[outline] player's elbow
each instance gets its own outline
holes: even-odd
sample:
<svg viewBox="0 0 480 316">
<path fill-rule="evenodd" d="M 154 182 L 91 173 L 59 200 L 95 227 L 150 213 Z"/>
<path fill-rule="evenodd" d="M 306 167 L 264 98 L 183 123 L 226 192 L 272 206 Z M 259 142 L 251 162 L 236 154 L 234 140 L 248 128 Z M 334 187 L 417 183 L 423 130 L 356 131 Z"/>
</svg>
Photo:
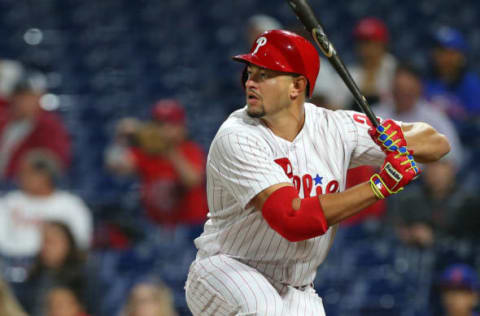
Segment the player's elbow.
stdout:
<svg viewBox="0 0 480 316">
<path fill-rule="evenodd" d="M 307 240 L 316 237 L 320 236 L 326 233 L 324 232 L 326 231 L 317 231 L 314 236 L 308 236 L 308 237 L 300 233 L 286 230 L 282 230 L 284 231 L 277 231 L 281 236 L 290 242 L 298 242 Z"/>
<path fill-rule="evenodd" d="M 320 236 L 326 233 L 328 229 L 328 226 L 324 220 L 320 217 L 311 217 L 307 219 L 301 218 L 298 214 L 293 215 L 281 216 L 284 218 L 279 221 L 272 220 L 270 216 L 267 216 L 267 222 L 271 228 L 288 241 L 293 242 L 297 242 L 306 240 Z"/>
<path fill-rule="evenodd" d="M 298 193 L 292 186 L 284 186 L 274 191 L 267 199 L 263 205 L 262 210 L 262 216 L 273 230 L 289 241 L 296 242 L 316 237 L 324 234 L 328 229 L 328 224 L 323 213 L 318 197 L 313 197 L 301 199 L 300 205 L 300 209 L 294 209 L 292 205 L 294 200 L 298 200 Z"/>
<path fill-rule="evenodd" d="M 287 234 L 283 234 L 282 237 L 283 237 L 290 242 L 297 242 L 306 240 L 308 239 L 300 238 L 297 236 L 295 236 Z"/>
<path fill-rule="evenodd" d="M 287 224 L 274 226 L 270 225 L 272 229 L 274 229 L 277 233 L 290 242 L 298 242 L 307 240 L 316 237 L 323 235 L 328 230 L 324 229 L 317 229 L 310 232 L 310 233 L 300 229 L 296 226 Z"/>
<path fill-rule="evenodd" d="M 416 134 L 418 134 L 409 140 L 413 140 L 411 144 L 409 142 L 409 149 L 412 149 L 416 160 L 421 163 L 428 163 L 437 161 L 449 153 L 450 149 L 450 144 L 446 136 L 440 133 L 430 125 L 425 123 L 416 123 Z"/>
<path fill-rule="evenodd" d="M 449 153 L 451 149 L 451 147 L 450 143 L 445 135 L 441 134 L 438 134 L 438 143 L 437 147 L 438 147 L 436 159 L 437 160 L 441 159 L 443 157 Z"/>
<path fill-rule="evenodd" d="M 431 144 L 430 149 L 425 156 L 424 162 L 434 162 L 439 160 L 450 152 L 451 148 L 450 144 L 446 136 L 442 134 L 437 132 L 435 130 L 431 138 L 430 143 Z M 418 161 L 421 162 L 423 161 Z"/>
<path fill-rule="evenodd" d="M 305 240 L 309 239 L 306 236 L 302 234 L 298 234 L 295 229 L 292 228 L 294 227 L 288 227 L 290 226 L 285 224 L 280 226 L 274 227 L 272 227 L 277 233 L 290 242 L 297 242 Z"/>
<path fill-rule="evenodd" d="M 279 220 L 272 220 L 272 217 L 265 213 L 265 211 L 264 210 L 263 215 L 264 219 L 266 220 L 271 229 L 272 229 L 282 237 L 290 242 L 296 242 L 308 239 L 309 238 L 307 238 L 301 234 L 296 233 L 293 228 L 294 227 L 289 227 L 290 225 L 283 220 L 277 221 Z"/>
</svg>

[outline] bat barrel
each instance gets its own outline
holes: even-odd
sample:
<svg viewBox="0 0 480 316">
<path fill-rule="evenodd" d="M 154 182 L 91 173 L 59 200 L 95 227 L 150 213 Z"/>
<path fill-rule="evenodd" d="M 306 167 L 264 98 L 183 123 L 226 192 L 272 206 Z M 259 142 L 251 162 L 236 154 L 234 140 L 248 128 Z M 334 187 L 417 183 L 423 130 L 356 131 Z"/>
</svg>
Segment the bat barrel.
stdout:
<svg viewBox="0 0 480 316">
<path fill-rule="evenodd" d="M 299 19 L 310 33 L 315 28 L 320 28 L 323 32 L 323 29 L 320 23 L 311 9 L 308 3 L 304 0 L 286 0 Z"/>
<path fill-rule="evenodd" d="M 338 56 L 335 49 L 325 33 L 323 27 L 316 17 L 306 0 L 287 0 L 287 2 L 298 18 L 306 28 L 312 35 L 315 41 L 321 50 L 323 54 L 327 57 L 334 68 L 343 80 L 353 95 L 356 102 L 362 110 L 367 116 L 375 127 L 378 127 L 378 122 L 365 97 L 361 93 L 360 91 L 343 62 Z"/>
<path fill-rule="evenodd" d="M 378 121 L 369 104 L 366 99 L 363 95 L 353 79 L 350 74 L 343 62 L 336 53 L 332 57 L 328 58 L 330 63 L 334 68 L 342 79 L 354 97 L 355 101 L 362 111 L 368 118 L 375 127 L 378 127 L 379 125 Z"/>
</svg>

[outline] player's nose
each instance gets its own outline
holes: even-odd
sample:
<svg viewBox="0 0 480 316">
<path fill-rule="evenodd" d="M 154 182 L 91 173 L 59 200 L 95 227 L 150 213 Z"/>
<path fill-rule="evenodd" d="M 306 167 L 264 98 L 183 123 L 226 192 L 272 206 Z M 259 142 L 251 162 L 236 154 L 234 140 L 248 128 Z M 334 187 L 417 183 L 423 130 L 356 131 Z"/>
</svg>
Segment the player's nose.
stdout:
<svg viewBox="0 0 480 316">
<path fill-rule="evenodd" d="M 249 77 L 246 81 L 245 84 L 246 90 L 257 90 L 258 88 L 258 83 L 253 77 Z"/>
</svg>

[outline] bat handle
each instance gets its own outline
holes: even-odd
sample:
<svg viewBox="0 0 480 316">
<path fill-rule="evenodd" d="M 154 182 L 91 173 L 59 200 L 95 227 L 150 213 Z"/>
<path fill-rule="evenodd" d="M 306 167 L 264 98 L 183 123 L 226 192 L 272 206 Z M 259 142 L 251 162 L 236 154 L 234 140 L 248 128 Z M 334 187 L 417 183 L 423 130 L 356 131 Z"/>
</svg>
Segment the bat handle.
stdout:
<svg viewBox="0 0 480 316">
<path fill-rule="evenodd" d="M 333 53 L 329 56 L 327 56 L 330 63 L 334 68 L 342 79 L 352 94 L 356 103 L 365 114 L 371 122 L 373 126 L 378 127 L 379 125 L 378 121 L 376 117 L 366 99 L 364 95 L 360 91 L 358 87 L 341 59 L 339 58 L 334 49 L 332 49 Z"/>
<path fill-rule="evenodd" d="M 342 61 L 338 56 L 331 42 L 330 42 L 325 34 L 324 29 L 320 22 L 319 22 L 310 6 L 306 0 L 287 0 L 287 2 L 296 15 L 309 32 L 311 33 L 313 38 L 316 42 L 324 55 L 328 58 L 330 62 L 337 72 L 341 77 L 353 95 L 356 102 L 371 122 L 376 127 L 380 126 L 365 97 L 361 93 L 358 87 L 352 78 Z"/>
<path fill-rule="evenodd" d="M 372 125 L 376 127 L 376 128 L 379 127 L 380 124 L 375 115 L 368 104 L 365 97 L 364 96 L 360 94 L 360 100 L 359 98 L 355 98 L 356 103 L 357 103 L 368 118 L 371 121 Z"/>
</svg>

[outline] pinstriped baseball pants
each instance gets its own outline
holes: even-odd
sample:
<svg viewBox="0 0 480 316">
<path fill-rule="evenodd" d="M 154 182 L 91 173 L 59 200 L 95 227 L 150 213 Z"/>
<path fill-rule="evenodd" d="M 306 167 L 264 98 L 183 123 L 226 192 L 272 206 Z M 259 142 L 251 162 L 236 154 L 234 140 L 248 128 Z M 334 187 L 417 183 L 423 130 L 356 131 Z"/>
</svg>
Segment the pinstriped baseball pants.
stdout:
<svg viewBox="0 0 480 316">
<path fill-rule="evenodd" d="M 311 286 L 301 290 L 288 286 L 284 286 L 280 293 L 262 274 L 253 268 L 225 255 L 217 255 L 204 259 L 195 261 L 191 267 L 185 288 L 187 303 L 194 316 L 221 316 L 225 315 L 252 316 L 325 316 L 322 301 Z"/>
</svg>

